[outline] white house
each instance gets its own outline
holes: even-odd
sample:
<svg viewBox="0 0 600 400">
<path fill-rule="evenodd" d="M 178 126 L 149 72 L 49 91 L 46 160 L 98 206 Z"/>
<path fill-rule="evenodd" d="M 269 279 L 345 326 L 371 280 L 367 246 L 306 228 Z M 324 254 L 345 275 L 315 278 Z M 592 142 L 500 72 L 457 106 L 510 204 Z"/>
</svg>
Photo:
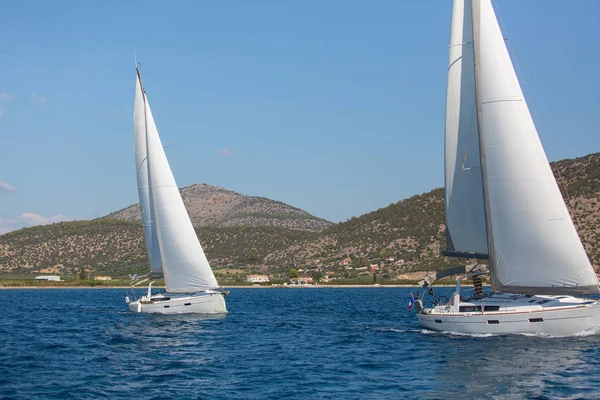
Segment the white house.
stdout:
<svg viewBox="0 0 600 400">
<path fill-rule="evenodd" d="M 247 278 L 247 282 L 256 283 L 260 283 L 269 282 L 269 277 L 266 275 L 248 275 Z"/>
<path fill-rule="evenodd" d="M 41 276 L 36 276 L 34 280 L 37 281 L 61 281 L 60 276 L 50 275 L 39 275 Z"/>
</svg>

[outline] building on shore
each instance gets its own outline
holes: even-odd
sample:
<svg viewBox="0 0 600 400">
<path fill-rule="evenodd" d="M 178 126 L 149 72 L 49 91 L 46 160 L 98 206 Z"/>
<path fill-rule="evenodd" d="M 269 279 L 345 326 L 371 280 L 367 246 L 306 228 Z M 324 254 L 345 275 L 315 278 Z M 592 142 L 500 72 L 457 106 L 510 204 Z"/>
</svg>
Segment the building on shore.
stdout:
<svg viewBox="0 0 600 400">
<path fill-rule="evenodd" d="M 41 276 L 36 276 L 34 279 L 34 281 L 61 281 L 60 276 L 54 275 L 39 275 Z"/>
<path fill-rule="evenodd" d="M 303 277 L 291 278 L 290 283 L 292 285 L 311 285 L 313 284 L 313 280 L 312 277 L 305 276 Z"/>
<path fill-rule="evenodd" d="M 266 275 L 248 275 L 247 278 L 247 282 L 253 283 L 264 283 L 269 282 L 269 277 Z"/>
</svg>

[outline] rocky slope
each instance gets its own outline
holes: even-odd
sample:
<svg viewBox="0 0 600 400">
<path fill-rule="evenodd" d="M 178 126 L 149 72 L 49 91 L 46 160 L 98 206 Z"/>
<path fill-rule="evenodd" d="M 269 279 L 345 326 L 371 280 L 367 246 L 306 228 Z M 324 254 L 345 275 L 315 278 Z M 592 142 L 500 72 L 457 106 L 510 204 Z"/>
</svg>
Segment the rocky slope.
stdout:
<svg viewBox="0 0 600 400">
<path fill-rule="evenodd" d="M 194 226 L 228 227 L 249 226 L 276 227 L 309 232 L 318 232 L 329 227 L 334 224 L 327 221 L 313 216 L 301 209 L 290 206 L 284 203 L 261 197 L 243 195 L 214 186 L 203 184 L 196 184 L 179 190 Z M 141 214 L 139 204 L 136 204 L 110 214 L 106 218 L 141 221 Z"/>
</svg>

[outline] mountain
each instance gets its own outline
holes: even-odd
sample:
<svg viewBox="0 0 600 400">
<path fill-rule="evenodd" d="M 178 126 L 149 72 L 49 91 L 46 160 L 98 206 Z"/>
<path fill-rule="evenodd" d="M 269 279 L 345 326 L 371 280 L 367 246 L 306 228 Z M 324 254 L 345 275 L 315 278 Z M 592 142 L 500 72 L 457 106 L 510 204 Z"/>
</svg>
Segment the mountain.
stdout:
<svg viewBox="0 0 600 400">
<path fill-rule="evenodd" d="M 311 215 L 301 209 L 276 201 L 261 197 L 243 195 L 214 186 L 203 184 L 196 184 L 181 189 L 180 192 L 186 208 L 194 226 L 227 227 L 248 226 L 277 227 L 295 230 L 313 232 L 319 232 L 333 225 L 331 222 Z M 141 213 L 139 203 L 109 214 L 106 218 L 141 221 Z"/>
<path fill-rule="evenodd" d="M 462 261 L 441 256 L 441 249 L 445 248 L 443 189 L 437 189 L 402 200 L 389 206 L 335 225 L 311 216 L 301 210 L 263 198 L 244 196 L 222 189 L 206 185 L 195 185 L 184 189 L 186 205 L 196 224 L 196 230 L 213 268 L 217 269 L 234 267 L 248 271 L 287 271 L 291 268 L 306 269 L 321 267 L 341 273 L 351 267 L 371 268 L 375 263 L 383 273 L 392 276 L 410 271 L 439 269 Z M 67 222 L 23 229 L 0 236 L 0 272 L 22 273 L 32 271 L 70 273 L 82 268 L 89 269 L 95 274 L 124 275 L 128 273 L 147 270 L 147 261 L 140 222 L 133 221 L 140 212 L 133 206 L 109 215 L 123 219 L 103 218 L 92 221 Z M 592 264 L 597 268 L 600 262 L 600 152 L 583 157 L 551 163 Z M 289 216 L 292 222 L 287 222 L 284 216 Z"/>
</svg>

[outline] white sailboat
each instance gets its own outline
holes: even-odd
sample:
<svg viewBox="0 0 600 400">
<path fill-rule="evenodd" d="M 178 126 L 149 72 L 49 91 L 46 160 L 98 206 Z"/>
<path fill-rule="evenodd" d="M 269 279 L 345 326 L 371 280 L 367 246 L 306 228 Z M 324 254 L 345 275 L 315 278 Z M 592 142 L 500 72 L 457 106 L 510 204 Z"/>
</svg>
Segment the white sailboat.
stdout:
<svg viewBox="0 0 600 400">
<path fill-rule="evenodd" d="M 135 158 L 139 196 L 144 234 L 152 274 L 163 274 L 166 288 L 165 293 L 151 294 L 152 281 L 149 285 L 147 294 L 139 299 L 126 298 L 129 308 L 135 312 L 168 314 L 181 313 L 227 313 L 224 296 L 227 294 L 219 286 L 197 237 L 185 207 L 171 170 L 158 133 L 143 86 L 139 66 L 137 69 L 134 115 Z"/>
<path fill-rule="evenodd" d="M 596 300 L 574 297 L 600 293 L 598 281 L 570 216 L 548 162 L 512 64 L 491 0 L 455 0 L 453 6 L 447 90 L 445 144 L 445 197 L 448 256 L 488 259 L 489 270 L 483 265 L 467 265 L 429 275 L 422 283 L 427 288 L 435 279 L 452 274 L 465 273 L 458 281 L 455 293 L 443 302 L 437 297 L 431 307 L 425 308 L 421 299 L 416 302 L 417 315 L 422 326 L 430 330 L 469 333 L 527 333 L 557 335 L 569 335 L 585 331 L 594 331 L 600 327 L 600 303 Z M 475 294 L 467 298 L 461 296 L 460 281 L 467 276 L 475 282 Z M 483 293 L 480 276 L 485 273 L 490 275 L 491 293 Z"/>
</svg>

